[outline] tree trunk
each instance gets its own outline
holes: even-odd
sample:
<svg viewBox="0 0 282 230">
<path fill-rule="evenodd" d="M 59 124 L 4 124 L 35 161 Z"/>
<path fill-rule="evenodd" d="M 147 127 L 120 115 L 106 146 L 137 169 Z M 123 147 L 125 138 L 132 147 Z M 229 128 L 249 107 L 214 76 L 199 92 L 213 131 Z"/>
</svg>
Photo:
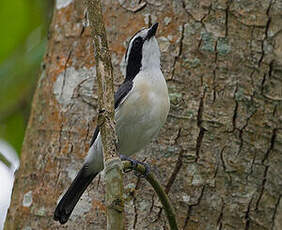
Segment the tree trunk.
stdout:
<svg viewBox="0 0 282 230">
<path fill-rule="evenodd" d="M 107 0 L 102 3 L 117 86 L 122 79 L 120 64 L 125 51 L 125 40 L 142 27 L 157 20 L 160 24 L 157 36 L 161 49 L 163 71 L 168 83 L 171 102 L 171 108 L 167 123 L 157 138 L 141 152 L 136 155 L 136 159 L 146 161 L 165 187 L 175 207 L 180 229 L 236 229 L 277 230 L 282 229 L 282 204 L 281 199 L 282 181 L 282 0 L 234 1 L 157 0 L 137 1 L 114 1 Z M 6 229 L 59 229 L 64 227 L 53 221 L 52 217 L 57 201 L 81 166 L 95 128 L 97 115 L 97 90 L 94 86 L 95 74 L 93 47 L 82 1 L 77 0 L 58 1 L 52 20 L 48 48 L 43 63 L 43 68 L 34 97 L 31 115 L 22 150 L 21 168 L 17 174 L 11 207 L 8 214 Z M 126 229 L 168 229 L 167 222 L 158 200 L 151 187 L 142 179 L 132 176 L 125 176 L 126 208 Z M 68 229 L 106 229 L 103 178 L 98 176 L 83 196 L 66 225 Z"/>
</svg>

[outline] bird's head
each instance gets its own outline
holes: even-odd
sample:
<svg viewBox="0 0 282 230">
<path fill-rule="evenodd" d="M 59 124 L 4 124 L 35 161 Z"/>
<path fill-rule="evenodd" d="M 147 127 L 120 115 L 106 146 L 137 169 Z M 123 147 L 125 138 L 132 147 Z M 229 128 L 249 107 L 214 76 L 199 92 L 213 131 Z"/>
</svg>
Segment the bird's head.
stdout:
<svg viewBox="0 0 282 230">
<path fill-rule="evenodd" d="M 126 75 L 126 79 L 132 80 L 140 71 L 145 70 L 152 68 L 160 68 L 160 51 L 157 40 L 156 41 L 155 35 L 158 27 L 158 23 L 155 24 L 148 28 L 144 28 L 139 31 L 131 38 L 129 43 L 127 49 L 125 57 Z"/>
</svg>

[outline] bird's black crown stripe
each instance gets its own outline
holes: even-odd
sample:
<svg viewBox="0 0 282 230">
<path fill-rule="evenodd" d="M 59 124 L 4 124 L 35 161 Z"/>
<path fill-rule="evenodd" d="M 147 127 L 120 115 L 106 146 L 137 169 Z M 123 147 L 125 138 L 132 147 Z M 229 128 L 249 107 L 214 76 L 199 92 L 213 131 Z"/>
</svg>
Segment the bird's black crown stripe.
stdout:
<svg viewBox="0 0 282 230">
<path fill-rule="evenodd" d="M 140 30 L 135 33 L 130 39 L 128 43 L 128 44 L 125 55 L 125 60 L 126 60 L 128 53 L 129 46 L 133 38 L 139 33 L 143 30 L 146 28 L 144 28 Z"/>
<path fill-rule="evenodd" d="M 132 81 L 134 78 L 138 73 L 140 71 L 142 59 L 142 49 L 144 41 L 142 37 L 138 37 L 133 40 L 131 48 L 129 51 L 127 64 L 126 69 L 126 81 Z"/>
</svg>

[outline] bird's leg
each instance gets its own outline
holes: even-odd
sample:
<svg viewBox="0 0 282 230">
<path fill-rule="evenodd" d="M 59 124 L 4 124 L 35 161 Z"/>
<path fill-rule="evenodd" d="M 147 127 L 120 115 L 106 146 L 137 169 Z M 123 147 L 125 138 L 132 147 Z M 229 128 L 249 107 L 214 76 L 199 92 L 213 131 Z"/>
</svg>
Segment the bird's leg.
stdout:
<svg viewBox="0 0 282 230">
<path fill-rule="evenodd" d="M 135 174 L 136 176 L 141 177 L 146 177 L 149 173 L 151 170 L 150 166 L 146 163 L 136 160 L 130 158 L 124 155 L 120 154 L 121 161 L 130 161 L 133 168 L 136 168 L 138 165 L 139 164 L 144 166 L 145 167 L 145 171 L 143 175 L 141 174 Z M 126 173 L 131 171 L 133 170 L 128 169 L 130 170 L 124 171 Z"/>
</svg>

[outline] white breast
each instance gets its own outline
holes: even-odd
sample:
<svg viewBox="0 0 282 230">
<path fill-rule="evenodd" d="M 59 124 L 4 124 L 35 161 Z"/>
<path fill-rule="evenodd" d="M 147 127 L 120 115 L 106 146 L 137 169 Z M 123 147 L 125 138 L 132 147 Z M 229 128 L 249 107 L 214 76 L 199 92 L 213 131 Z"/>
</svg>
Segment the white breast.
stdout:
<svg viewBox="0 0 282 230">
<path fill-rule="evenodd" d="M 119 153 L 125 155 L 130 155 L 138 151 L 150 142 L 153 137 L 157 135 L 161 127 L 166 120 L 169 109 L 169 103 L 167 86 L 161 71 L 157 68 L 156 70 L 142 71 L 135 77 L 133 89 L 131 90 L 129 94 L 116 111 L 115 120 L 116 118 L 116 129 L 119 141 Z"/>
<path fill-rule="evenodd" d="M 128 155 L 134 154 L 141 149 L 151 141 L 153 137 L 155 137 L 166 120 L 170 106 L 167 87 L 165 80 L 160 69 L 155 69 L 157 70 L 142 71 L 134 78 L 134 85 L 128 96 L 122 101 L 115 114 L 117 136 L 119 140 L 119 154 Z M 99 134 L 96 140 L 89 150 L 86 160 L 89 172 L 100 172 L 103 168 L 103 158 L 101 136 Z"/>
</svg>

